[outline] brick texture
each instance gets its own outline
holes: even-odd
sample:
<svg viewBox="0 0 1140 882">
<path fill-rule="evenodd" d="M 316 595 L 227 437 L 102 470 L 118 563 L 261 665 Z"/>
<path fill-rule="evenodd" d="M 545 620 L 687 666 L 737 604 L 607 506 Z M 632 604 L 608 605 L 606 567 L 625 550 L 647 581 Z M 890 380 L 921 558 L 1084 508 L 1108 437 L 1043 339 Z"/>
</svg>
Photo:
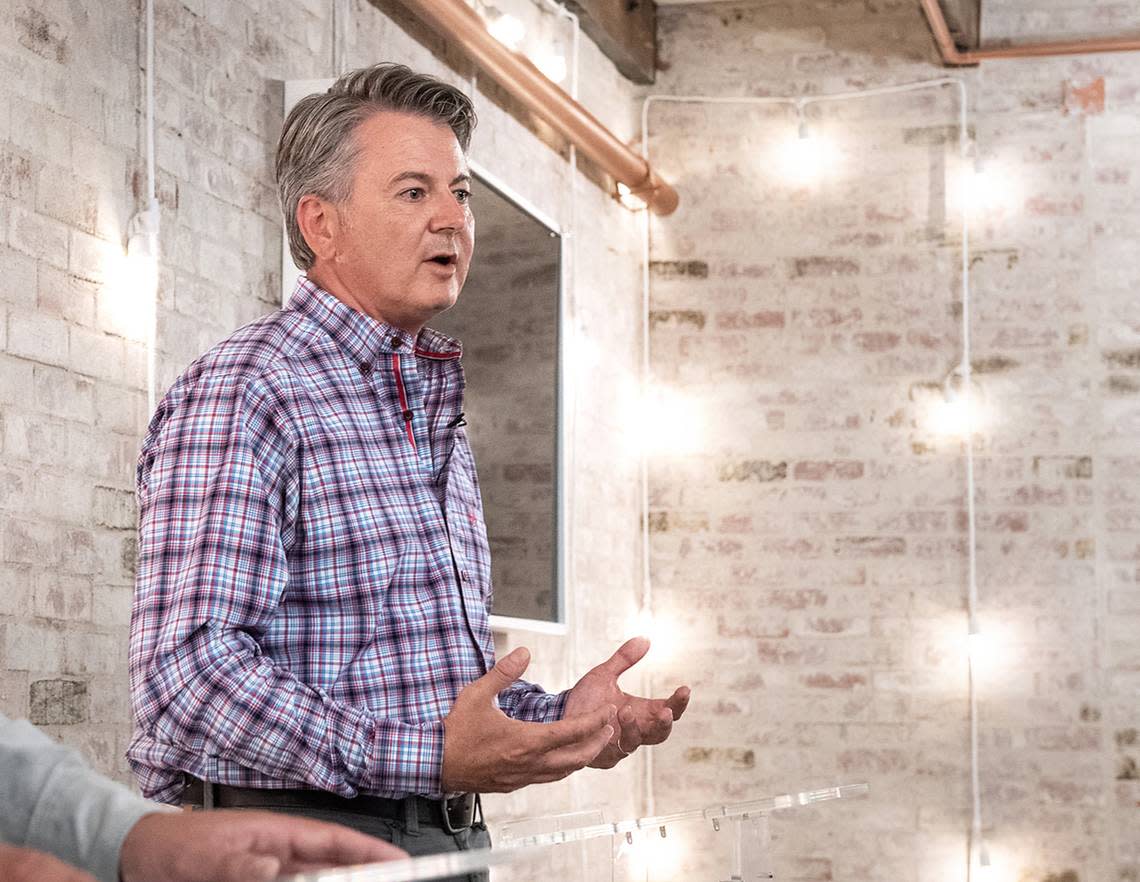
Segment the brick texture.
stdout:
<svg viewBox="0 0 1140 882">
<path fill-rule="evenodd" d="M 58 2 L 14 4 L 11 26 L 0 31 L 0 272 L 0 453 L 0 708 L 46 726 L 53 735 L 79 748 L 103 771 L 128 780 L 123 754 L 132 730 L 127 694 L 126 636 L 137 551 L 132 483 L 136 454 L 146 423 L 146 304 L 127 286 L 121 260 L 128 222 L 144 196 L 139 4 L 131 0 Z M 280 80 L 332 77 L 331 3 L 156 0 L 157 189 L 162 215 L 158 316 L 158 393 L 208 346 L 280 302 L 280 224 L 272 177 L 272 156 L 282 118 Z M 613 388 L 613 375 L 637 376 L 639 222 L 582 172 L 572 181 L 564 143 L 503 100 L 499 91 L 477 80 L 475 97 L 480 119 L 471 158 L 571 233 L 571 184 L 577 186 L 581 233 L 574 236 L 575 334 L 608 354 L 563 381 L 591 389 Z M 583 401 L 577 431 L 576 511 L 576 582 L 568 591 L 577 637 L 496 635 L 504 648 L 528 644 L 536 659 L 527 675 L 554 690 L 567 688 L 584 668 L 609 656 L 633 617 L 638 579 L 638 461 L 588 441 L 622 434 L 627 397 L 602 394 Z M 470 88 L 473 72 L 460 55 L 398 9 L 358 1 L 350 6 L 344 54 L 346 67 L 396 60 Z M 617 769 L 486 801 L 488 816 L 497 826 L 514 817 L 574 810 L 605 801 L 620 816 L 634 815 L 640 801 L 639 761 Z M 633 89 L 589 41 L 584 39 L 581 93 L 588 106 L 624 139 L 636 136 Z M 569 32 L 552 17 L 521 0 L 516 11 L 569 51 Z M 522 491 L 553 478 L 539 466 L 516 459 L 510 480 Z"/>
<path fill-rule="evenodd" d="M 654 673 L 659 689 L 685 675 L 695 680 L 694 721 L 658 752 L 654 781 L 660 810 L 854 780 L 871 782 L 871 799 L 776 821 L 777 879 L 963 880 L 970 807 L 965 651 L 966 539 L 962 444 L 932 430 L 924 412 L 960 353 L 960 217 L 956 109 L 952 92 L 929 92 L 810 105 L 812 136 L 830 139 L 836 151 L 815 180 L 801 181 L 783 170 L 780 145 L 797 137 L 794 109 L 738 105 L 654 104 L 650 122 L 652 159 L 679 179 L 681 210 L 652 224 L 652 369 L 657 383 L 678 389 L 704 417 L 704 444 L 695 456 L 659 456 L 650 466 L 656 614 L 675 632 L 677 649 Z M 983 65 L 959 72 L 971 90 L 971 125 L 988 182 L 973 211 L 972 325 L 977 387 L 991 419 L 976 435 L 980 616 L 994 647 L 977 680 L 985 834 L 1001 878 L 1038 882 L 1140 878 L 1137 764 L 1140 522 L 1132 513 L 1140 499 L 1140 369 L 1134 237 L 1140 218 L 1135 152 L 1140 58 L 1125 54 Z M 813 95 L 944 76 L 917 3 L 831 2 L 663 6 L 659 14 L 663 72 L 654 92 L 688 95 Z M 1135 5 L 1058 3 L 1008 3 L 991 18 L 999 36 L 1022 39 L 1135 29 Z"/>
</svg>

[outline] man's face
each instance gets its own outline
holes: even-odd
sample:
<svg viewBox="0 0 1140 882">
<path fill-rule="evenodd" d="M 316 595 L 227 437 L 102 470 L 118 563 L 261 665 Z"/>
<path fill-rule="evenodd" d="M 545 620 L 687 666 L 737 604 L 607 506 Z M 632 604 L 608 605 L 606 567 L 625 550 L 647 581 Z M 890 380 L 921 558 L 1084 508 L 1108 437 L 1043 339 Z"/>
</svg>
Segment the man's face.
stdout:
<svg viewBox="0 0 1140 882">
<path fill-rule="evenodd" d="M 435 315 L 454 305 L 466 278 L 474 244 L 474 224 L 469 201 L 470 179 L 466 159 L 451 128 L 419 116 L 380 110 L 355 130 L 359 148 L 350 197 L 337 208 L 338 224 L 334 273 L 364 311 L 393 325 L 415 331 Z"/>
</svg>

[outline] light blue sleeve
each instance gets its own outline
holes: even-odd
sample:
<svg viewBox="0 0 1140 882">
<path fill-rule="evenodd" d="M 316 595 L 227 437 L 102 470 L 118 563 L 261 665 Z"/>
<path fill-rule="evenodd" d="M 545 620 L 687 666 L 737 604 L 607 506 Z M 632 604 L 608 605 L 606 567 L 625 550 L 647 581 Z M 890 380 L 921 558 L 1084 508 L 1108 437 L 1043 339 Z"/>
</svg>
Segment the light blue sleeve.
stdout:
<svg viewBox="0 0 1140 882">
<path fill-rule="evenodd" d="M 0 713 L 0 842 L 42 851 L 88 872 L 101 882 L 118 882 L 120 849 L 129 831 L 142 816 L 164 809 L 131 793 L 127 788 L 94 772 L 75 751 L 60 745 L 25 721 L 12 721 Z"/>
</svg>

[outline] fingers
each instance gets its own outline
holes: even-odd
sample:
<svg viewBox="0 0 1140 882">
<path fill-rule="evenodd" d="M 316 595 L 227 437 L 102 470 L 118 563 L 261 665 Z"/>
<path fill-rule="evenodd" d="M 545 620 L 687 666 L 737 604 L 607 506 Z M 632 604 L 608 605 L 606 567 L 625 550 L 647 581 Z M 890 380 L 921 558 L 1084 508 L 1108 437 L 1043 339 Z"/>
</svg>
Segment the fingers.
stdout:
<svg viewBox="0 0 1140 882">
<path fill-rule="evenodd" d="M 545 769 L 540 773 L 542 782 L 558 780 L 586 766 L 605 749 L 615 734 L 615 726 L 607 725 L 585 741 L 556 749 L 548 753 L 545 758 Z"/>
<path fill-rule="evenodd" d="M 44 853 L 21 847 L 12 846 L 0 843 L 0 878 L 8 882 L 95 882 L 93 877 L 82 871 Z"/>
<path fill-rule="evenodd" d="M 631 706 L 627 704 L 618 714 L 619 727 L 616 742 L 617 749 L 624 755 L 632 754 L 644 741 L 643 731 Z"/>
<path fill-rule="evenodd" d="M 649 640 L 644 637 L 635 637 L 626 641 L 601 667 L 605 668 L 615 678 L 627 670 L 642 659 L 648 651 L 650 646 Z"/>
<path fill-rule="evenodd" d="M 216 871 L 216 882 L 272 882 L 282 871 L 281 861 L 274 856 L 242 853 L 229 856 Z"/>
<path fill-rule="evenodd" d="M 666 700 L 666 706 L 671 710 L 673 721 L 679 720 L 687 708 L 691 697 L 691 690 L 686 686 L 682 686 L 677 688 L 670 698 Z"/>
<path fill-rule="evenodd" d="M 524 647 L 518 647 L 512 652 L 498 660 L 491 670 L 481 678 L 468 685 L 465 689 L 472 689 L 478 692 L 486 692 L 491 699 L 522 676 L 529 664 L 530 658 L 529 650 Z"/>
<path fill-rule="evenodd" d="M 292 860 L 283 868 L 283 872 L 300 872 L 302 869 L 293 869 L 294 863 L 299 867 L 306 865 L 328 866 L 364 864 L 407 857 L 407 852 L 387 842 L 341 826 L 297 818 L 297 827 L 289 831 L 290 840 L 288 852 Z M 267 823 L 281 823 L 278 816 L 270 815 L 267 819 Z"/>
<path fill-rule="evenodd" d="M 544 749 L 551 750 L 571 745 L 590 739 L 601 729 L 611 723 L 616 713 L 616 708 L 612 705 L 604 705 L 590 713 L 548 724 L 535 724 Z M 610 735 L 612 736 L 614 727 L 610 725 Z"/>
</svg>

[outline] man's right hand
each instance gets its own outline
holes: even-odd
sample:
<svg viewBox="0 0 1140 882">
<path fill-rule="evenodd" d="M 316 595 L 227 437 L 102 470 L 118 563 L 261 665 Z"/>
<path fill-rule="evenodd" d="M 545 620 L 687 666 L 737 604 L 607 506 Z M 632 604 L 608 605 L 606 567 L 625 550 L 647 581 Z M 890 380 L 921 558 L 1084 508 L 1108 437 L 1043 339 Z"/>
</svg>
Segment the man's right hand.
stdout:
<svg viewBox="0 0 1140 882">
<path fill-rule="evenodd" d="M 496 695 L 522 676 L 530 661 L 529 651 L 520 647 L 498 661 L 491 671 L 462 690 L 444 721 L 445 732 L 442 783 L 444 792 L 510 792 L 528 785 L 559 780 L 588 765 L 604 748 L 614 733 L 615 705 L 603 705 L 581 716 L 550 723 L 516 721 L 506 716 L 495 704 Z"/>
</svg>

